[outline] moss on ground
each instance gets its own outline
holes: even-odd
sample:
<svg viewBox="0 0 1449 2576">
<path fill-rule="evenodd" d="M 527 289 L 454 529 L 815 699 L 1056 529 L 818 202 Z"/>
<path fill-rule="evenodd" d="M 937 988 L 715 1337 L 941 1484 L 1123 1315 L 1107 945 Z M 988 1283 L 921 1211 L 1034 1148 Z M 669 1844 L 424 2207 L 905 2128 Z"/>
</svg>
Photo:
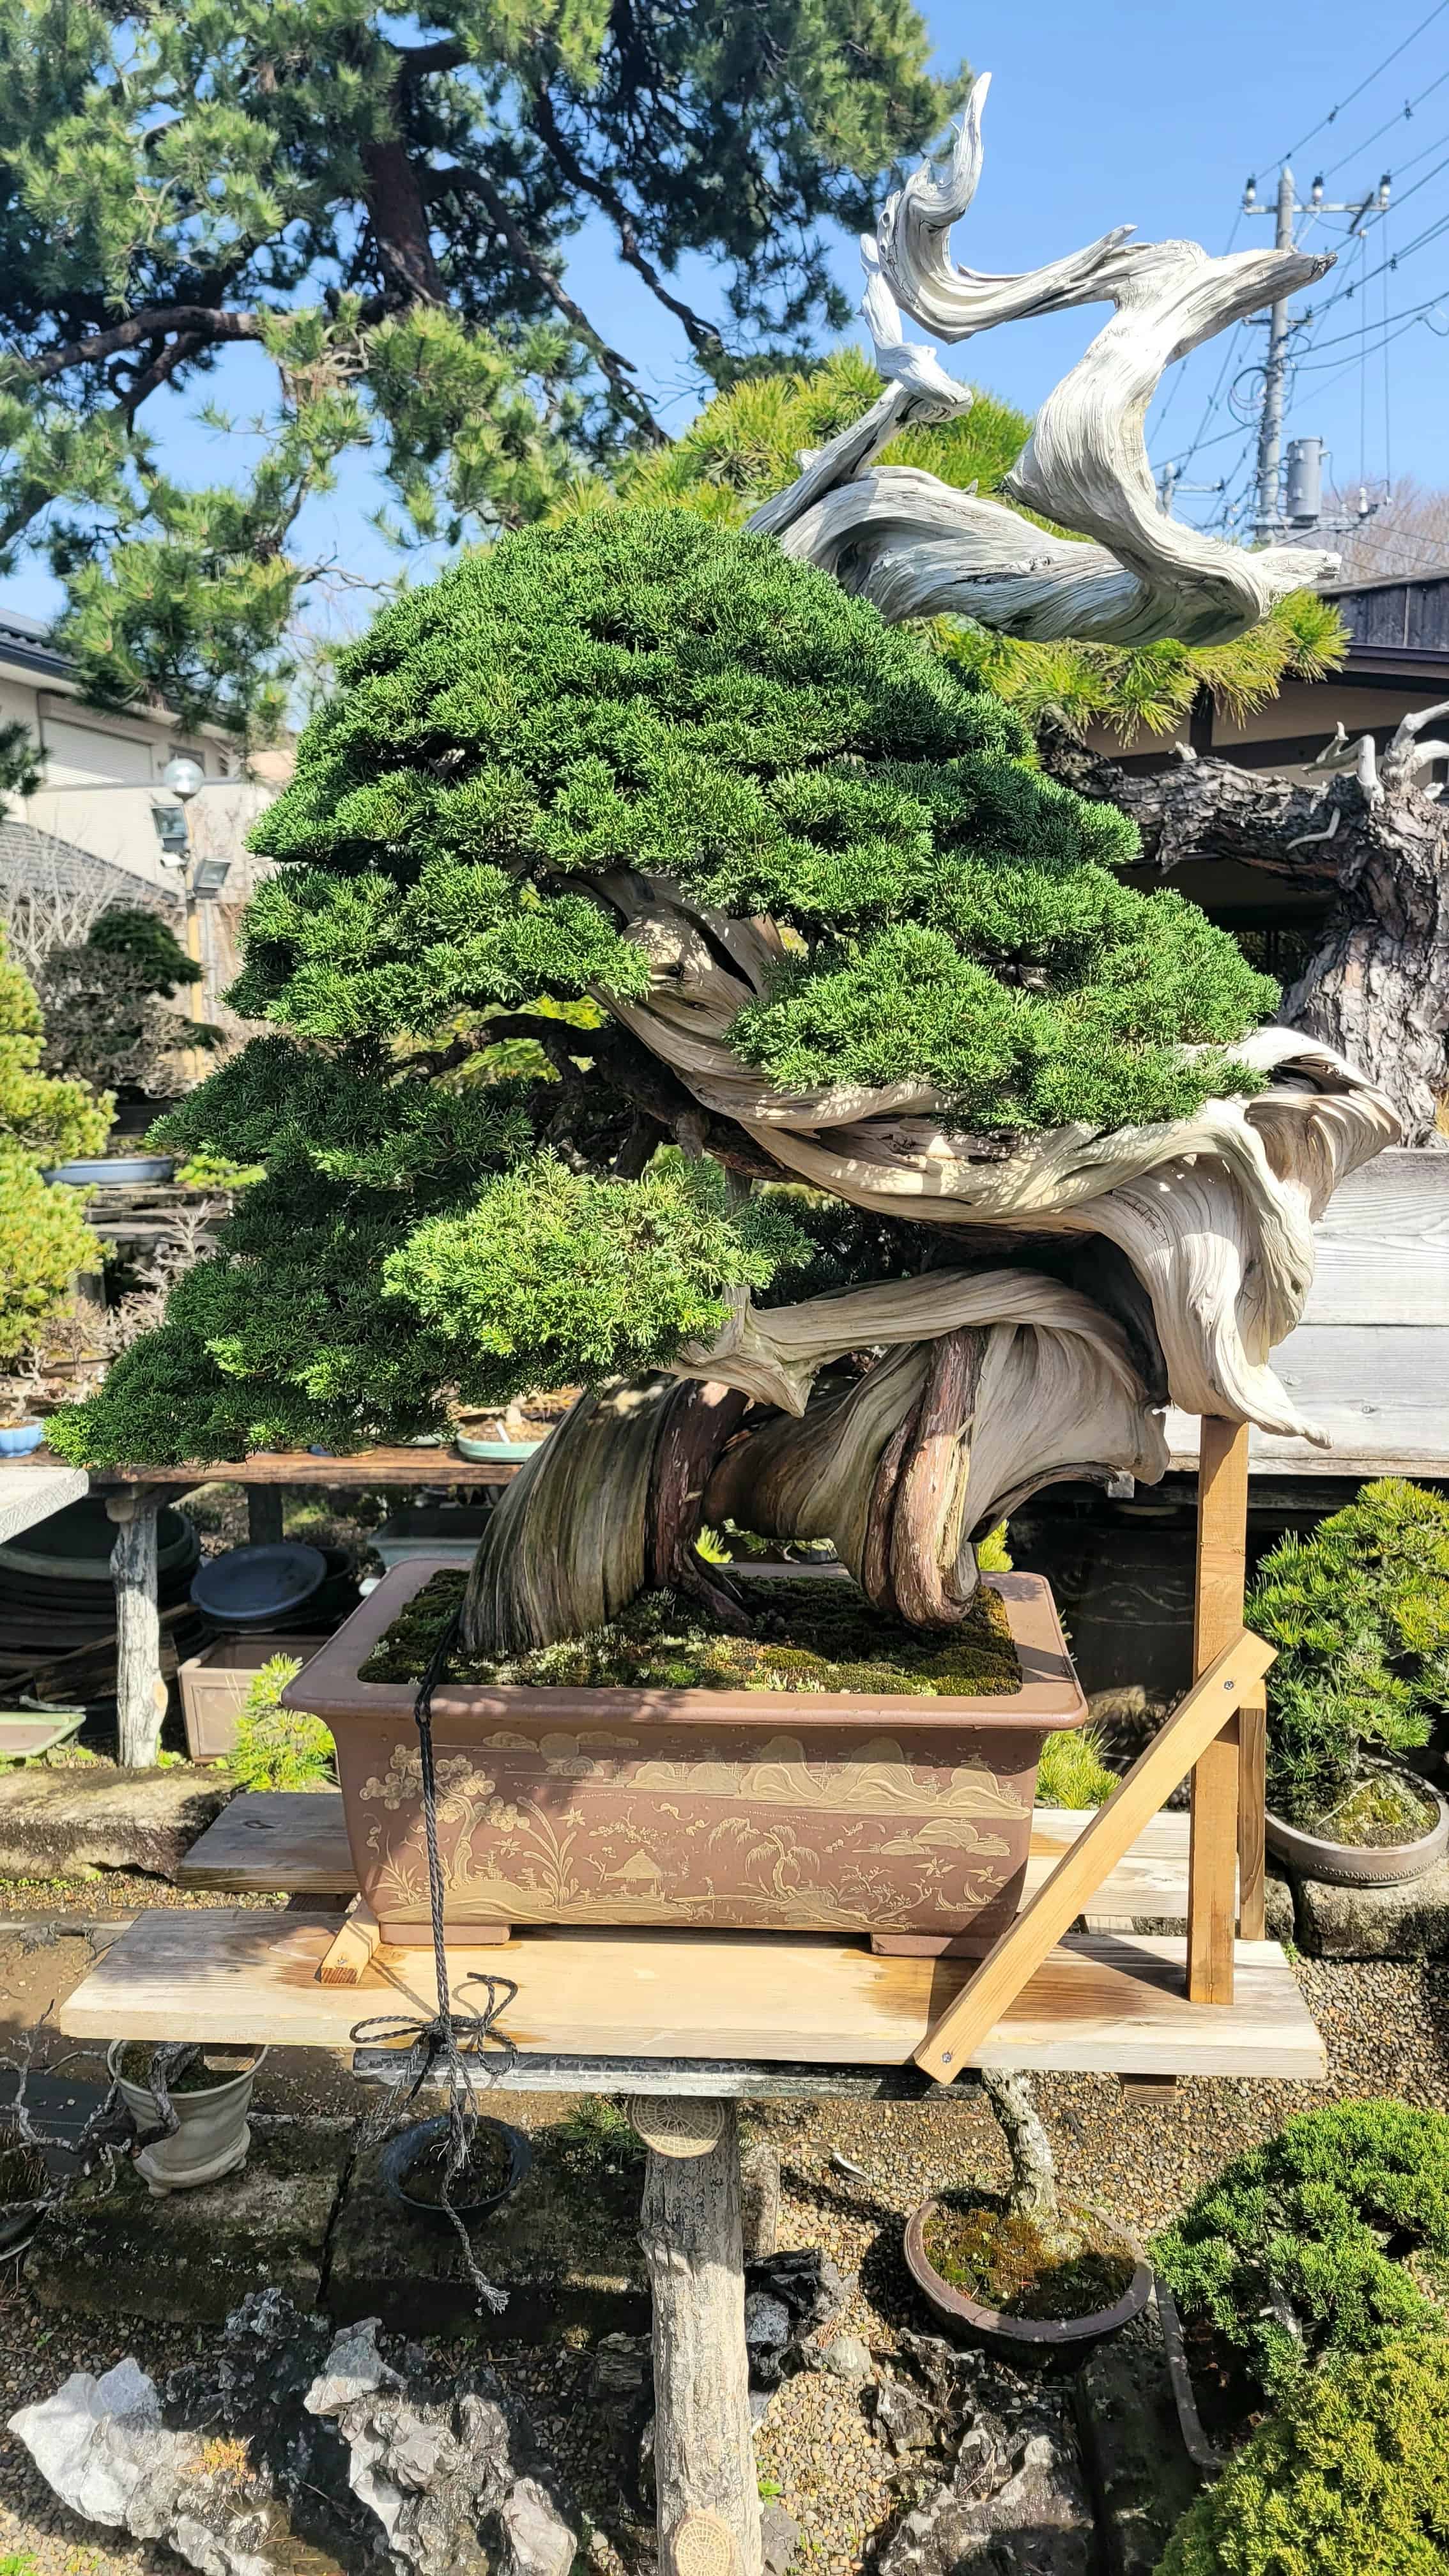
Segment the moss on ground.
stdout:
<svg viewBox="0 0 1449 2576">
<path fill-rule="evenodd" d="M 984 1585 L 963 1624 L 946 1636 L 926 1636 L 877 1614 L 852 1583 L 811 1577 L 770 1579 L 751 1587 L 750 1600 L 766 1593 L 751 1636 L 738 1637 L 712 1627 L 699 1604 L 665 1592 L 642 1596 L 614 1619 L 580 1637 L 509 1658 L 486 1659 L 450 1652 L 442 1677 L 453 1681 L 545 1687 L 602 1687 L 829 1692 L 929 1696 L 999 1696 L 1020 1688 L 1020 1668 L 1004 1605 L 996 1592 Z M 462 1570 L 438 1572 L 408 1603 L 359 1670 L 364 1682 L 403 1682 L 419 1678 L 463 1595 L 468 1575 Z"/>
</svg>

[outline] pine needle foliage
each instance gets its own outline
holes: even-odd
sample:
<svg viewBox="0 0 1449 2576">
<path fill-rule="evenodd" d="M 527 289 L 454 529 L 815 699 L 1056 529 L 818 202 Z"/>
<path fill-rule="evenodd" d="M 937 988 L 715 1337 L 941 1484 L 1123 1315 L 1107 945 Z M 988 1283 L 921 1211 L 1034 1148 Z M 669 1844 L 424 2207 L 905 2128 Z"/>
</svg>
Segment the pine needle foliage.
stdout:
<svg viewBox="0 0 1449 2576">
<path fill-rule="evenodd" d="M 1449 2343 L 1416 2337 L 1328 2367 L 1319 2377 L 1305 2381 L 1281 2413 L 1268 2419 L 1189 2509 L 1159 2565 L 1157 2576 L 1441 2576 L 1449 2555 Z"/>
<path fill-rule="evenodd" d="M 254 845 L 280 863 L 249 907 L 235 1008 L 274 1026 L 162 1122 L 167 1143 L 268 1167 L 228 1224 L 223 1251 L 179 1285 L 161 1335 L 126 1354 L 103 1393 L 57 1434 L 73 1457 L 162 1459 L 313 1441 L 339 1448 L 428 1426 L 446 1383 L 476 1403 L 667 1359 L 683 1338 L 716 1330 L 739 1283 L 764 1294 L 881 1273 L 880 1231 L 779 1192 L 732 1202 L 717 1164 L 638 1148 L 638 1108 L 616 1080 L 618 1030 L 589 998 L 642 996 L 654 970 L 593 888 L 620 869 L 668 878 L 705 910 L 773 913 L 796 946 L 777 987 L 732 1024 L 731 1042 L 773 1082 L 918 1079 L 935 1085 L 961 1117 L 1000 1134 L 1080 1116 L 1104 1126 L 1170 1116 L 1255 1083 L 1225 1051 L 1277 997 L 1226 938 L 1174 894 L 1137 895 L 1114 872 L 1136 849 L 1130 825 L 1041 775 L 1021 719 L 929 648 L 776 547 L 671 509 L 599 512 L 510 537 L 390 607 L 343 663 L 338 690 L 304 735 L 294 781 L 254 828 Z M 494 1033 L 543 1040 L 551 1079 L 487 1078 Z"/>
<path fill-rule="evenodd" d="M 1440 2312 L 1414 2278 L 1413 2261 L 1449 2259 L 1449 2117 L 1386 2100 L 1348 2102 L 1296 2115 L 1269 2141 L 1233 2159 L 1156 2245 L 1154 2259 L 1187 2318 L 1206 2320 L 1241 2359 L 1262 2391 L 1274 2400 L 1327 2353 L 1371 2350 L 1393 2336 L 1427 2327 Z"/>
<path fill-rule="evenodd" d="M 1287 1534 L 1262 1561 L 1244 1613 L 1246 1623 L 1279 1649 L 1268 1681 L 1268 1795 L 1274 1813 L 1310 1829 L 1351 1789 L 1364 1750 L 1389 1756 L 1425 1745 L 1436 1717 L 1449 1710 L 1449 1500 L 1400 1478 L 1365 1485 L 1349 1506 L 1327 1518 L 1306 1538 Z"/>
<path fill-rule="evenodd" d="M 1216 647 L 1190 647 L 1171 641 L 1136 648 L 1023 642 L 953 618 L 932 621 L 939 648 L 986 683 L 1034 725 L 1051 716 L 1079 732 L 1100 721 L 1126 746 L 1143 734 L 1168 734 L 1186 718 L 1200 689 L 1206 689 L 1224 716 L 1235 721 L 1270 701 L 1286 679 L 1318 679 L 1341 663 L 1348 639 L 1335 607 L 1306 590 L 1293 593 L 1246 635 Z M 717 397 L 669 449 L 620 464 L 611 485 L 598 477 L 576 479 L 556 511 L 599 509 L 614 499 L 690 509 L 722 526 L 736 525 L 796 477 L 801 452 L 818 447 L 857 420 L 881 392 L 880 379 L 863 349 L 847 348 L 806 369 L 748 378 Z M 952 486 L 995 496 L 1031 431 L 1031 419 L 978 387 L 970 412 L 948 423 L 910 428 L 884 451 L 879 463 L 930 472 Z"/>
</svg>

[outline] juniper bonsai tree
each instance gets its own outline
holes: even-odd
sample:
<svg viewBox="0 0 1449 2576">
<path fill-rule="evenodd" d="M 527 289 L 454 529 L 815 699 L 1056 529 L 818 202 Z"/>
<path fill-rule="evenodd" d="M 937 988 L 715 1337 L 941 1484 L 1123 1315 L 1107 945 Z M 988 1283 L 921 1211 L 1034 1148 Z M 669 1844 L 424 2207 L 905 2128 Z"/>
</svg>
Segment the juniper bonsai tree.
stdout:
<svg viewBox="0 0 1449 2576">
<path fill-rule="evenodd" d="M 933 1540 L 942 1502 L 917 1489 L 937 1414 L 962 1427 L 980 1368 L 960 1329 L 1001 1311 L 1001 1275 L 933 1270 L 924 1229 L 788 1189 L 762 1138 L 819 1090 L 937 1101 L 991 1171 L 1022 1131 L 1181 1120 L 1264 1079 L 1229 1051 L 1273 998 L 1230 941 L 1171 892 L 1144 898 L 1119 883 L 1131 829 L 1039 774 L 1025 726 L 995 698 L 767 539 L 713 530 L 681 512 L 612 513 L 510 538 L 389 609 L 346 661 L 336 695 L 303 736 L 295 779 L 254 832 L 279 870 L 252 898 L 234 1007 L 274 1026 L 165 1117 L 167 1142 L 268 1167 L 225 1228 L 224 1249 L 176 1288 L 167 1322 L 56 1435 L 74 1458 L 157 1462 L 317 1441 L 339 1449 L 436 1425 L 446 1387 L 479 1404 L 583 1380 L 591 1389 L 558 1441 L 568 1472 L 529 1476 L 497 1516 L 475 1595 L 476 1634 L 542 1643 L 652 1578 L 714 1582 L 691 1547 L 713 1461 L 729 1446 L 708 1516 L 834 1534 L 874 1592 L 933 1626 L 962 1615 L 971 1583 L 905 1571 L 906 1535 Z M 783 1355 L 675 1380 L 666 1371 L 760 1308 L 780 1325 L 823 1289 L 835 1358 L 872 1341 L 902 1345 L 864 1378 L 830 1369 L 802 1420 Z M 1087 1409 L 1134 1458 L 1142 1442 L 1125 1335 L 1046 1265 L 1005 1273 L 1007 1305 L 1093 1348 Z M 697 1053 L 727 1039 L 734 1087 L 688 1086 L 650 1041 L 661 1013 Z M 983 1461 L 966 1523 L 989 1527 L 1004 1477 Z M 501 1043 L 531 1043 L 537 1068 L 493 1079 Z M 868 1460 L 876 1492 L 863 1513 L 847 1498 Z"/>
</svg>

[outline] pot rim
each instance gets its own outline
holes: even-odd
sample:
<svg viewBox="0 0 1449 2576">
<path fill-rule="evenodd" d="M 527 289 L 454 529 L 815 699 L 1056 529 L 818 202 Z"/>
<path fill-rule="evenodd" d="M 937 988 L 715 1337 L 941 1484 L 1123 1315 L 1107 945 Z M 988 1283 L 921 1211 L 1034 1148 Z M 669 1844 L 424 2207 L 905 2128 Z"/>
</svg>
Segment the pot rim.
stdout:
<svg viewBox="0 0 1449 2576">
<path fill-rule="evenodd" d="M 269 2043 L 258 2046 L 252 2065 L 236 2074 L 228 2074 L 220 2083 L 202 2088 L 192 2087 L 181 2096 L 172 2095 L 172 2106 L 180 2115 L 186 2103 L 214 2104 L 229 2092 L 253 2081 L 270 2050 Z M 108 2044 L 106 2060 L 108 2073 L 114 2082 L 155 2102 L 159 2100 L 149 2083 L 122 2074 L 120 2056 L 127 2048 L 146 2045 L 146 2041 L 118 2038 Z M 203 2050 L 209 2043 L 199 2042 Z"/>
<path fill-rule="evenodd" d="M 904 2247 L 907 2266 L 918 2287 L 937 2305 L 979 2333 L 1048 2350 L 1090 2339 L 1100 2339 L 1126 2325 L 1145 2308 L 1152 2291 L 1153 2273 L 1139 2245 L 1124 2228 L 1116 2230 L 1122 2249 L 1134 2259 L 1135 2269 L 1127 2289 L 1111 2307 L 1087 2312 L 1076 2318 L 1053 2320 L 1017 2318 L 978 2303 L 943 2279 L 925 2253 L 924 2236 L 926 2221 L 939 2204 L 939 2195 L 933 2193 L 912 2212 L 906 2224 Z"/>
<path fill-rule="evenodd" d="M 1083 1726 L 1090 1715 L 1065 1643 L 1049 1586 L 1042 1576 L 991 1572 L 981 1578 L 1006 1602 L 1023 1679 L 1015 1693 L 988 1696 L 658 1689 L 617 1686 L 438 1685 L 431 1700 L 435 1729 L 487 1720 L 557 1727 L 586 1706 L 592 1718 L 648 1725 L 737 1726 L 775 1733 L 803 1723 L 874 1735 L 884 1726 L 906 1735 L 931 1731 L 1046 1735 Z M 418 1556 L 394 1566 L 281 1696 L 281 1706 L 317 1715 L 335 1731 L 339 1723 L 384 1718 L 412 1726 L 416 1682 L 367 1683 L 358 1678 L 358 1669 L 414 1594 L 438 1571 L 458 1569 L 447 1558 Z"/>
<path fill-rule="evenodd" d="M 1370 1859 L 1377 1854 L 1417 1855 L 1439 1839 L 1449 1824 L 1449 1802 L 1434 1784 L 1406 1766 L 1386 1761 L 1367 1762 L 1364 1768 L 1408 1779 L 1437 1809 L 1435 1821 L 1422 1834 L 1410 1840 L 1376 1845 L 1351 1844 L 1286 1821 L 1270 1808 L 1266 1810 L 1268 1824 L 1286 1840 L 1358 1859 Z"/>
</svg>

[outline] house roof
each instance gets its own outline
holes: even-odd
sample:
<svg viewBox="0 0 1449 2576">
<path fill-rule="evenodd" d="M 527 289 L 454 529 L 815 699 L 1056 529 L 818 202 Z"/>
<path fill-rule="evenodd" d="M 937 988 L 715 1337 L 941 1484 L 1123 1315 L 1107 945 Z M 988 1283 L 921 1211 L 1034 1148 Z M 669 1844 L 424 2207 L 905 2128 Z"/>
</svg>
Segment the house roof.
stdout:
<svg viewBox="0 0 1449 2576">
<path fill-rule="evenodd" d="M 0 659 L 52 679 L 71 677 L 72 665 L 68 657 L 54 646 L 49 625 L 0 604 Z"/>
<path fill-rule="evenodd" d="M 123 903 L 171 914 L 181 910 L 180 897 L 170 889 L 117 866 L 79 846 L 12 816 L 0 821 L 0 887 L 8 889 L 18 884 L 33 887 L 50 885 L 66 892 L 95 894 L 104 904 Z"/>
</svg>

